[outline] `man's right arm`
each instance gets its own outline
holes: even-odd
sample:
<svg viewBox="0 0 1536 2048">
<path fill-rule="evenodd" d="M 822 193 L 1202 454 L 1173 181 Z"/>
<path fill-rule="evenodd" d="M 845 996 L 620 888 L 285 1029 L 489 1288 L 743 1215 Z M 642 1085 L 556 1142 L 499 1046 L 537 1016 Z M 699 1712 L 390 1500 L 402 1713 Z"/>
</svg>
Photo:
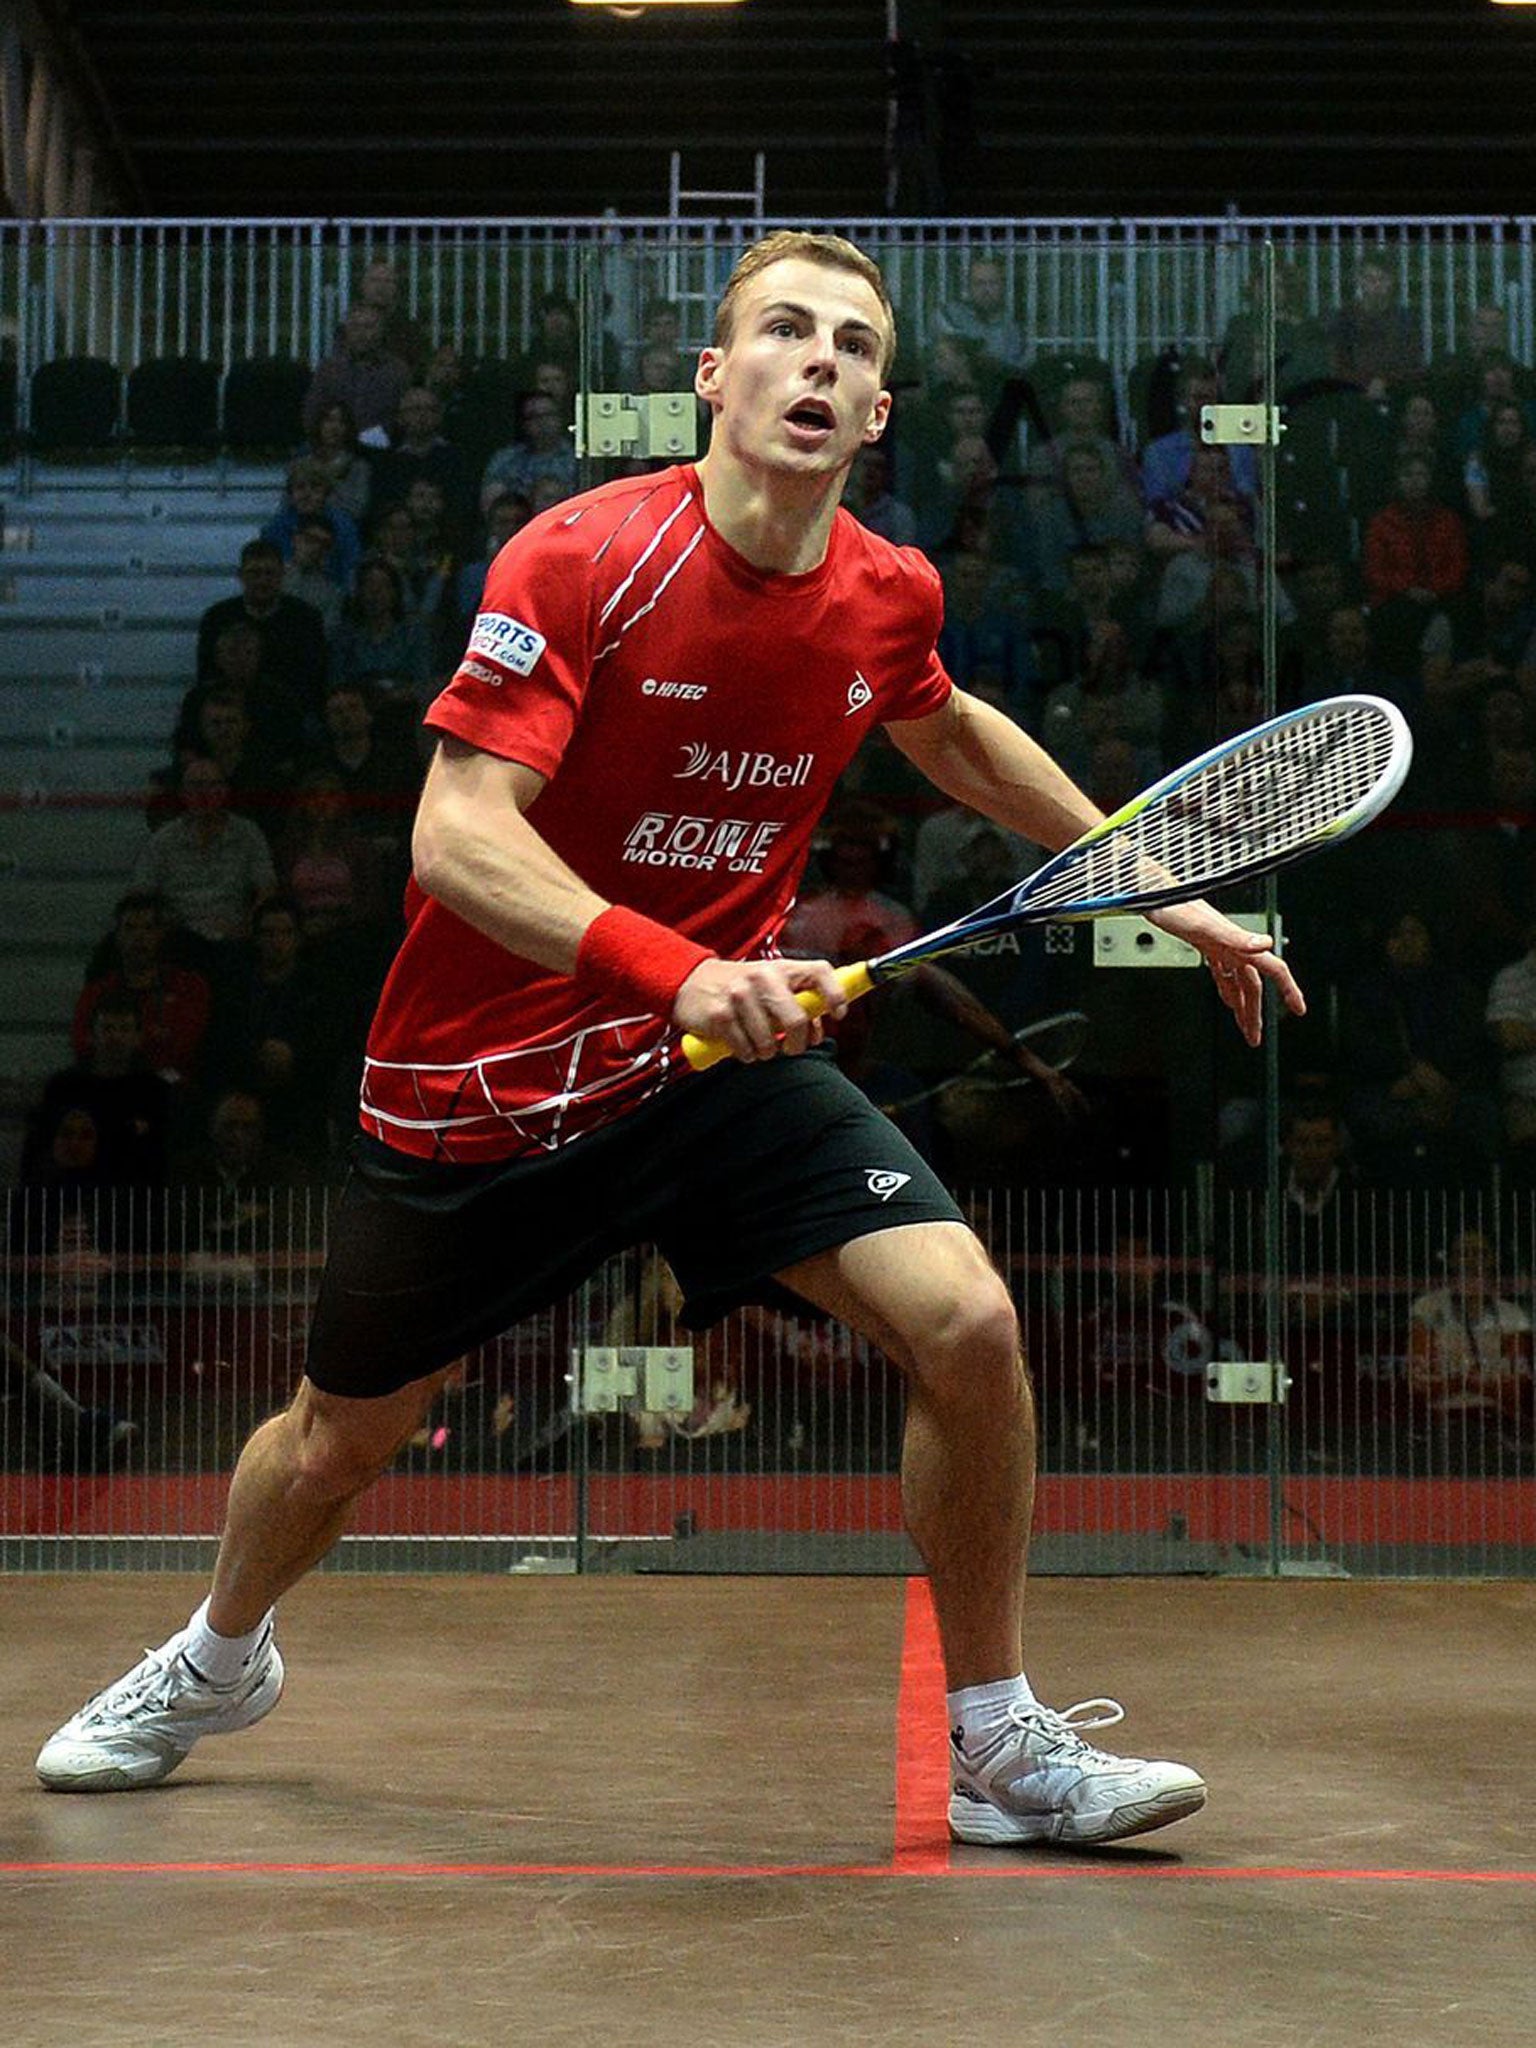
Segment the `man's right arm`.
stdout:
<svg viewBox="0 0 1536 2048">
<path fill-rule="evenodd" d="M 825 961 L 721 961 L 663 925 L 607 903 L 550 846 L 524 815 L 545 784 L 539 772 L 444 735 L 427 775 L 412 837 L 413 868 L 421 889 L 507 951 L 578 982 L 594 994 L 605 984 L 666 1016 L 681 1030 L 726 1042 L 735 1058 L 749 1060 L 802 1051 L 822 1036 L 794 999 L 795 990 L 814 988 L 837 1016 L 846 1006 L 831 968 Z"/>
</svg>

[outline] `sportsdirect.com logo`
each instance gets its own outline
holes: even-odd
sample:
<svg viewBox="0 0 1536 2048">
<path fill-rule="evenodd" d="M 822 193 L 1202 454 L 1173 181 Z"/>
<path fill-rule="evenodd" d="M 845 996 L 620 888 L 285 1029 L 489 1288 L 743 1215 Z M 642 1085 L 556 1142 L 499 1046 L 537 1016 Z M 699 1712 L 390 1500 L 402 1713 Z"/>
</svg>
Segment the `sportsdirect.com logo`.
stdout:
<svg viewBox="0 0 1536 2048">
<path fill-rule="evenodd" d="M 547 645 L 545 637 L 532 628 L 504 613 L 486 612 L 476 618 L 467 649 L 468 657 L 481 656 L 523 676 L 528 676 Z"/>
</svg>

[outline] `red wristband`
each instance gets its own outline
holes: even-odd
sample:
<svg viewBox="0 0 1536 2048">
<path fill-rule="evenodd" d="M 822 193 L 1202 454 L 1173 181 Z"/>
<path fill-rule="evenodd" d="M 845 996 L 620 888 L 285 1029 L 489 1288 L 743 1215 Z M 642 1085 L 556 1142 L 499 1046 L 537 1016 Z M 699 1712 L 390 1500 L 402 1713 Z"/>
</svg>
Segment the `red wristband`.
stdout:
<svg viewBox="0 0 1536 2048">
<path fill-rule="evenodd" d="M 586 929 L 579 946 L 574 976 L 578 988 L 588 996 L 619 995 L 658 1016 L 669 1019 L 678 990 L 691 973 L 705 960 L 716 957 L 709 948 L 701 946 L 668 927 L 618 904 L 601 912 Z"/>
</svg>

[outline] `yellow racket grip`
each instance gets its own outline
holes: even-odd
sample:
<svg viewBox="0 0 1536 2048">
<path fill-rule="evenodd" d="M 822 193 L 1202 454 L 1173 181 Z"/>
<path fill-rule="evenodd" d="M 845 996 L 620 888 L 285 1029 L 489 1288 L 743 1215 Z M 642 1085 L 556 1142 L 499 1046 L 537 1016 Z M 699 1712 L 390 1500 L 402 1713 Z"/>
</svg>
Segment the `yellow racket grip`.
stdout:
<svg viewBox="0 0 1536 2048">
<path fill-rule="evenodd" d="M 703 1071 L 730 1056 L 729 1047 L 722 1041 L 685 1033 L 681 1042 L 684 1055 L 693 1069 Z M 868 993 L 875 985 L 867 961 L 838 967 L 834 972 L 846 998 L 850 1003 Z M 827 1007 L 818 991 L 807 989 L 796 992 L 795 1000 L 808 1015 L 814 1017 L 822 1014 Z"/>
</svg>

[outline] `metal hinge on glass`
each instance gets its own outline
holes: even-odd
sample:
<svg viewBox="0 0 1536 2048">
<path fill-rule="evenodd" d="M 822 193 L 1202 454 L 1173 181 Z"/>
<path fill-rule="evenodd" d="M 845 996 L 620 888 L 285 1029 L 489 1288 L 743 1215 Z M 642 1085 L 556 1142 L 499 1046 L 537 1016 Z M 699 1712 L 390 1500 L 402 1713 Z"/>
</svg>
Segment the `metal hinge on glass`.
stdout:
<svg viewBox="0 0 1536 2048">
<path fill-rule="evenodd" d="M 1201 440 L 1208 445 L 1226 446 L 1237 445 L 1278 446 L 1286 427 L 1278 407 L 1259 404 L 1210 404 L 1200 407 Z"/>
<path fill-rule="evenodd" d="M 666 393 L 632 396 L 620 393 L 599 392 L 579 394 L 576 425 L 576 452 L 579 457 L 683 460 L 695 455 L 698 445 L 698 405 L 692 393 Z"/>
</svg>

